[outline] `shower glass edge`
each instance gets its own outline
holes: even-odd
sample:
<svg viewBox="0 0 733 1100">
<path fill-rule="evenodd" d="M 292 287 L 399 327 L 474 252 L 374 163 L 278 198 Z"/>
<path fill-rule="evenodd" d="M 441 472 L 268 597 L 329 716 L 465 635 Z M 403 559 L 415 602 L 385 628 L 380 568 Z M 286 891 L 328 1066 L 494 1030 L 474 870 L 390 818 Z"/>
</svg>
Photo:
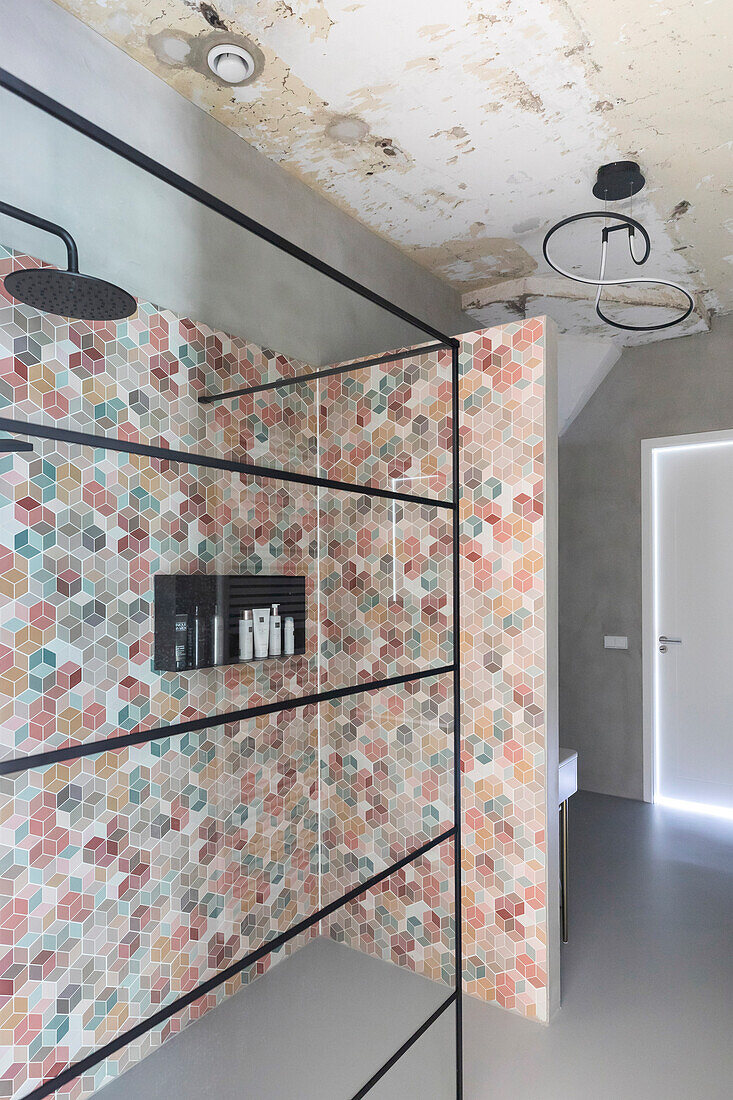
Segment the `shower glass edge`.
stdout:
<svg viewBox="0 0 733 1100">
<path fill-rule="evenodd" d="M 32 173 L 22 170 L 23 155 L 10 159 L 0 174 L 0 197 L 71 226 L 94 273 L 129 288 L 140 299 L 169 302 L 177 315 L 211 318 L 207 332 L 227 331 L 279 350 L 306 370 L 296 385 L 283 379 L 272 391 L 285 406 L 289 401 L 316 419 L 316 470 L 291 450 L 292 426 L 274 444 L 270 434 L 259 455 L 230 453 L 217 468 L 206 466 L 202 476 L 216 493 L 215 479 L 264 478 L 266 484 L 315 490 L 319 521 L 329 521 L 328 508 L 381 509 L 395 530 L 394 509 L 450 519 L 451 615 L 452 648 L 448 656 L 410 671 L 405 662 L 383 672 L 377 660 L 332 671 L 319 644 L 313 674 L 295 699 L 288 683 L 270 700 L 274 715 L 292 716 L 311 706 L 320 720 L 321 708 L 345 706 L 407 684 L 420 691 L 433 675 L 452 679 L 452 823 L 398 860 L 351 881 L 342 895 L 323 897 L 323 837 L 318 835 L 319 908 L 286 927 L 266 933 L 261 944 L 218 969 L 199 984 L 20 1094 L 37 1100 L 60 1093 L 81 1077 L 91 1082 L 98 1067 L 196 1003 L 255 967 L 296 938 L 320 928 L 345 906 L 363 904 L 363 897 L 447 844 L 452 848 L 454 986 L 434 1009 L 349 1096 L 383 1096 L 392 1069 L 415 1054 L 428 1028 L 451 1025 L 455 1047 L 455 1096 L 462 1097 L 462 988 L 459 587 L 459 342 L 424 323 L 248 218 L 235 208 L 0 69 L 3 114 L 11 147 L 37 150 Z M 443 361 L 449 372 L 450 410 L 449 474 L 435 492 L 414 491 L 408 476 L 400 487 L 384 470 L 371 469 L 369 483 L 335 476 L 322 460 L 321 439 L 330 386 L 345 394 L 374 371 L 396 372 L 402 360 L 415 358 L 417 345 Z M 113 423 L 74 422 L 73 409 L 65 418 L 10 404 L 2 409 L 2 427 L 10 437 L 28 439 L 37 447 L 76 448 L 75 454 L 114 453 L 118 435 Z M 254 720 L 248 700 L 225 699 L 227 705 L 207 715 L 204 728 L 188 729 L 185 718 L 123 733 L 117 748 L 143 752 L 174 737 L 214 737 L 211 732 Z M 177 412 L 190 418 L 191 430 L 170 464 L 182 471 L 197 471 L 197 461 L 217 457 L 198 427 L 197 415 L 206 409 L 197 398 L 217 395 L 215 373 L 194 369 L 196 410 L 182 399 Z M 10 754 L 0 767 L 9 779 L 82 759 L 92 764 L 110 747 L 98 739 L 96 752 L 81 739 L 76 754 L 71 746 L 42 745 L 42 753 Z M 260 272 L 260 296 L 236 294 L 236 277 L 228 298 L 180 287 L 173 273 L 194 256 L 203 286 L 216 286 L 216 268 Z M 1 220 L 0 243 L 51 264 L 61 257 L 27 227 L 13 230 Z M 149 453 L 156 444 L 152 436 L 140 442 L 125 436 L 125 454 L 137 460 L 166 461 Z M 116 207 L 94 181 L 116 164 L 116 193 L 129 198 Z M 355 369 L 333 378 L 311 381 L 305 376 L 351 360 Z M 155 434 L 170 455 L 171 444 L 163 430 Z M 386 361 L 364 368 L 357 361 L 367 358 Z M 282 369 L 273 352 L 264 367 Z M 335 473 L 349 466 L 341 455 Z M 202 239 L 216 244 L 205 255 Z M 322 763 L 318 743 L 319 799 Z M 82 207 L 84 225 L 73 223 Z M 148 189 L 129 183 L 145 178 Z M 219 393 L 228 388 L 221 371 Z M 317 560 L 323 559 L 318 529 Z M 316 598 L 324 596 L 319 576 Z M 382 495 L 369 495 L 376 482 Z M 248 462 L 257 472 L 242 472 Z"/>
</svg>

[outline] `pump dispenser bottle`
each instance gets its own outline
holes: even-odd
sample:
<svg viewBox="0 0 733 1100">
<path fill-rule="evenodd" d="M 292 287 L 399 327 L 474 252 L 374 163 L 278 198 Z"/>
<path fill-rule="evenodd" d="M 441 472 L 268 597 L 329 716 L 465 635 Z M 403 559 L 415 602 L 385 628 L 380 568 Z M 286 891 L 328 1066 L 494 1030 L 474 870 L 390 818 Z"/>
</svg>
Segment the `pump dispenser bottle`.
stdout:
<svg viewBox="0 0 733 1100">
<path fill-rule="evenodd" d="M 282 640 L 282 622 L 278 603 L 272 603 L 269 626 L 269 656 L 278 656 L 281 654 Z"/>
<path fill-rule="evenodd" d="M 253 610 L 254 630 L 254 658 L 258 660 L 266 658 L 268 654 L 269 630 L 270 608 L 258 608 Z"/>
<path fill-rule="evenodd" d="M 251 609 L 245 609 L 239 621 L 239 656 L 241 661 L 250 661 L 254 658 L 253 614 Z"/>
<path fill-rule="evenodd" d="M 189 664 L 188 640 L 189 628 L 189 617 L 187 613 L 183 612 L 176 615 L 174 624 L 175 640 L 175 657 L 176 669 L 179 671 L 185 670 Z"/>
</svg>

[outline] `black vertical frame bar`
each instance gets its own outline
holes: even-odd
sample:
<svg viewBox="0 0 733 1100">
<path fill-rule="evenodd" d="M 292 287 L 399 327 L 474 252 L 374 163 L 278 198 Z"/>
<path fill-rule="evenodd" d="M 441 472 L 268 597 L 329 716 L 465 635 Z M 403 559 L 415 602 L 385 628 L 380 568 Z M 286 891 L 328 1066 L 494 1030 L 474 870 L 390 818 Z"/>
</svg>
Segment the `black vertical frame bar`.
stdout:
<svg viewBox="0 0 733 1100">
<path fill-rule="evenodd" d="M 460 507 L 461 497 L 460 474 L 460 356 L 458 343 L 454 342 L 451 348 L 452 460 L 453 502 L 453 655 L 454 669 L 453 673 L 454 769 L 454 849 L 455 853 L 454 884 L 456 997 L 455 1004 L 456 1076 L 456 1100 L 463 1100 L 463 923 L 462 900 L 462 796 L 461 731 L 461 629 L 460 606 L 460 540 L 461 524 Z"/>
<path fill-rule="evenodd" d="M 451 355 L 451 448 L 452 470 L 452 559 L 453 575 L 452 598 L 453 640 L 453 807 L 454 823 L 451 836 L 454 853 L 454 952 L 455 990 L 376 1072 L 370 1079 L 350 1100 L 363 1100 L 394 1066 L 453 1004 L 455 1008 L 455 1060 L 456 1100 L 464 1100 L 463 1019 L 463 908 L 462 885 L 462 751 L 461 673 L 460 564 L 461 531 L 460 512 L 461 489 L 460 484 L 460 341 L 453 339 L 448 345 Z"/>
</svg>

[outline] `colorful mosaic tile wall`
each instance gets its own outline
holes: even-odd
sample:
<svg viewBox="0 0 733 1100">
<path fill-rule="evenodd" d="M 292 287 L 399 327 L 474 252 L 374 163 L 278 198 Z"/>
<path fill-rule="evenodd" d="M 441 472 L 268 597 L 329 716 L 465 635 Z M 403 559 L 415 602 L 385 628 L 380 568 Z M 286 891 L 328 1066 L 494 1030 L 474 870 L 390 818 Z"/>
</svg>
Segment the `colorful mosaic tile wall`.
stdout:
<svg viewBox="0 0 733 1100">
<path fill-rule="evenodd" d="M 32 1087 L 350 887 L 442 832 L 451 823 L 452 708 L 450 675 L 329 704 L 24 773 L 3 781 L 0 933 L 5 954 L 0 971 L 0 1037 L 6 1052 L 0 1096 L 21 1097 Z M 8 757 L 451 662 L 451 520 L 436 507 L 389 502 L 38 439 L 32 453 L 0 456 L 0 752 Z M 543 425 L 544 326 L 538 321 L 465 336 L 462 349 L 463 460 L 462 539 L 466 960 L 469 992 L 530 1016 L 547 1016 L 544 816 Z M 0 293 L 0 413 L 83 431 L 446 498 L 450 490 L 450 359 L 417 353 L 399 363 L 203 408 L 197 394 L 305 372 L 308 368 L 143 303 L 130 321 L 112 325 L 62 321 L 13 303 Z M 286 662 L 177 675 L 152 672 L 152 576 L 157 572 L 305 573 L 309 619 L 307 653 Z M 321 930 L 335 939 L 451 985 L 453 930 L 451 852 L 446 844 L 336 915 Z M 58 1094 L 79 1100 L 276 961 L 270 957 Z M 0 251 L 0 274 L 35 261 Z"/>
<path fill-rule="evenodd" d="M 71 744 L 451 661 L 451 525 L 444 510 L 345 495 L 69 444 L 36 440 L 32 453 L 0 456 L 0 713 L 5 757 Z M 19 774 L 2 781 L 1 933 L 6 954 L 0 975 L 0 1032 L 6 1053 L 0 1095 L 17 1096 L 124 1030 L 346 888 L 442 831 L 450 823 L 450 684 L 441 678 L 327 705 L 320 716 L 305 710 Z M 202 409 L 195 396 L 309 369 L 146 304 L 127 323 L 87 325 L 39 314 L 0 295 L 0 410 L 5 416 L 200 453 L 242 457 L 261 463 L 445 497 L 450 467 L 449 364 L 418 353 L 398 366 L 330 380 L 327 388 L 299 386 Z M 309 613 L 307 653 L 285 662 L 176 675 L 152 672 L 152 577 L 156 572 L 305 572 Z M 379 892 L 392 908 L 392 934 L 373 937 L 366 948 L 448 981 L 452 879 L 436 853 Z M 270 964 L 270 958 L 226 989 L 203 999 L 58 1095 L 79 1100 Z M 371 914 L 367 901 L 328 931 L 359 947 Z M 36 261 L 0 252 L 0 274 Z"/>
<path fill-rule="evenodd" d="M 468 992 L 529 1017 L 548 1019 L 547 960 L 545 765 L 545 533 L 543 507 L 545 484 L 545 321 L 534 320 L 464 336 L 461 352 L 462 451 L 461 552 L 463 703 L 465 961 Z"/>
<path fill-rule="evenodd" d="M 452 675 L 443 676 L 322 706 L 323 901 L 327 903 L 364 878 L 386 868 L 453 824 L 453 730 Z M 321 522 L 328 547 L 343 539 L 382 564 L 383 587 L 365 589 L 360 555 L 324 583 L 324 656 L 333 651 L 343 678 L 352 681 L 407 672 L 423 663 L 434 668 L 452 662 L 452 522 L 448 512 L 423 506 L 340 497 L 322 511 Z M 450 354 L 412 357 L 396 365 L 333 378 L 321 394 L 323 456 L 327 476 L 366 481 L 384 488 L 451 499 Z M 450 842 L 385 880 L 381 886 L 335 913 L 323 929 L 333 939 L 451 986 L 455 984 L 453 853 Z"/>
<path fill-rule="evenodd" d="M 453 734 L 452 675 L 445 674 L 397 687 L 321 704 L 322 741 L 322 823 L 324 843 L 323 900 L 325 905 L 361 881 L 391 865 L 449 828 L 453 821 Z"/>
<path fill-rule="evenodd" d="M 262 942 L 315 910 L 320 890 L 317 727 L 314 707 L 13 776 L 2 781 L 2 932 L 2 1096 L 17 1096 L 140 1020 Z M 3 755 L 16 755 L 238 708 L 253 702 L 316 690 L 318 681 L 317 502 L 299 487 L 51 441 L 35 441 L 33 453 L 0 457 L 0 532 L 3 599 L 0 614 L 0 712 Z M 241 411 L 202 409 L 197 394 L 308 369 L 141 302 L 136 316 L 118 325 L 70 323 L 0 299 L 0 403 L 3 415 L 196 452 L 243 456 L 274 466 L 296 459 L 312 471 L 317 463 L 315 394 L 293 388 Z M 233 572 L 306 572 L 309 610 L 308 653 L 287 663 L 174 675 L 152 672 L 152 576 L 157 572 Z M 200 1000 L 59 1095 L 81 1097 L 277 960 L 269 956 L 226 988 Z M 4 253 L 0 274 L 34 261 Z"/>
<path fill-rule="evenodd" d="M 464 961 L 467 993 L 534 1019 L 548 1019 L 547 956 L 545 769 L 545 552 L 544 497 L 546 327 L 541 319 L 463 336 L 461 350 L 461 588 L 462 610 Z M 335 837 L 331 856 L 355 871 L 358 836 L 368 854 L 380 839 L 364 797 L 385 775 L 380 747 L 380 730 L 368 720 L 352 729 L 345 725 L 342 742 L 334 734 L 335 762 L 331 764 L 332 796 L 346 802 L 348 828 L 343 837 Z M 414 919 L 415 938 L 397 934 L 402 908 L 388 888 L 378 910 L 387 930 L 380 936 L 364 914 L 340 913 L 332 920 L 329 934 L 350 945 L 436 977 L 439 970 L 427 963 L 418 945 L 430 938 L 419 916 Z M 350 772 L 344 775 L 343 759 L 349 760 Z M 450 957 L 444 938 L 442 959 Z M 338 755 L 342 743 L 349 757 Z M 440 975 L 447 982 L 448 964 Z M 428 880 L 427 893 L 437 886 Z"/>
<path fill-rule="evenodd" d="M 389 877 L 380 884 L 338 910 L 329 921 L 328 934 L 336 941 L 345 943 L 381 960 L 391 962 L 450 987 L 455 988 L 453 843 L 446 841 Z"/>
<path fill-rule="evenodd" d="M 39 440 L 31 457 L 1 458 L 4 523 L 0 563 L 16 607 L 0 623 L 0 717 L 10 734 L 0 751 L 30 751 L 201 716 L 298 693 L 369 679 L 450 662 L 450 523 L 442 511 L 314 490 L 274 480 L 253 481 L 223 472 Z M 448 396 L 445 367 L 436 370 L 435 357 L 417 356 L 406 364 L 414 384 L 406 389 L 400 369 L 368 369 L 349 383 L 337 377 L 319 402 L 318 387 L 301 385 L 211 407 L 198 405 L 197 395 L 309 369 L 142 303 L 135 317 L 115 325 L 60 321 L 0 297 L 0 410 L 16 419 L 32 419 L 66 428 L 199 452 L 252 459 L 269 466 L 318 474 L 320 432 L 323 473 L 333 477 L 355 475 L 355 438 L 367 438 L 369 483 L 425 484 L 436 497 L 445 485 Z M 245 666 L 182 676 L 152 673 L 152 576 L 155 572 L 305 572 L 308 612 L 306 656 L 287 663 Z M 324 645 L 318 650 L 317 570 L 321 569 Z M 29 257 L 0 259 L 0 276 Z M 412 454 L 404 443 L 412 423 L 416 443 Z"/>
<path fill-rule="evenodd" d="M 351 482 L 368 483 L 382 488 L 448 499 L 451 495 L 451 361 L 449 353 L 443 351 L 437 354 L 414 354 L 392 366 L 380 366 L 327 378 L 321 388 L 321 415 L 319 427 L 323 476 Z"/>
</svg>

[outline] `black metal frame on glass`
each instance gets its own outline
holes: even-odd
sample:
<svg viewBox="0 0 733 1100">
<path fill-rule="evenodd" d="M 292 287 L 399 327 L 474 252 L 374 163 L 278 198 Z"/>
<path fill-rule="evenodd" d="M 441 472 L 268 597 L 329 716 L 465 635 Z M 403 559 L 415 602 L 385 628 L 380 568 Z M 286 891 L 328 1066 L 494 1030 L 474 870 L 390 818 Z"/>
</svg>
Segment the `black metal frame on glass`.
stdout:
<svg viewBox="0 0 733 1100">
<path fill-rule="evenodd" d="M 130 453 L 187 465 L 213 467 L 256 477 L 280 480 L 445 509 L 452 513 L 453 661 L 447 665 L 263 705 L 208 716 L 204 718 L 14 758 L 0 763 L 1 776 L 252 718 L 259 715 L 293 709 L 449 673 L 453 676 L 453 826 L 390 866 L 362 882 L 314 914 L 272 938 L 89 1055 L 72 1064 L 27 1094 L 27 1100 L 44 1100 L 172 1016 L 405 867 L 412 864 L 444 842 L 454 842 L 454 917 L 456 988 L 356 1093 L 352 1100 L 364 1097 L 452 1004 L 455 1008 L 456 1100 L 463 1098 L 462 994 L 461 797 L 460 583 L 459 476 L 459 342 L 251 219 L 245 214 L 1 68 L 0 86 L 179 191 L 421 331 L 439 342 L 397 353 L 328 368 L 303 376 L 286 378 L 241 390 L 203 396 L 202 403 L 213 403 L 262 390 L 291 386 L 332 374 L 344 373 L 420 354 L 451 350 L 451 403 L 452 497 L 450 501 L 381 489 L 181 451 L 176 451 L 1 417 L 0 430 L 22 437 L 40 438 Z"/>
</svg>

